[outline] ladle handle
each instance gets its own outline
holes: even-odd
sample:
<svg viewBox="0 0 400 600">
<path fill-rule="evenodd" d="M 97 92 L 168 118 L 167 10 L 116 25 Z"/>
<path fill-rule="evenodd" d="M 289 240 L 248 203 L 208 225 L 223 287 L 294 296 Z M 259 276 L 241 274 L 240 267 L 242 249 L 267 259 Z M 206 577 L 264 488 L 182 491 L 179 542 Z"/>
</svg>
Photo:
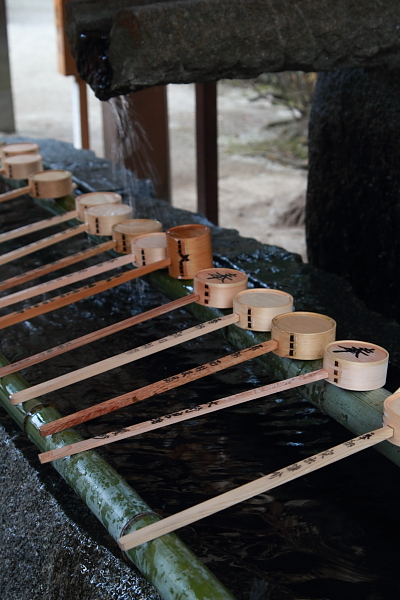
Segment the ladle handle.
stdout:
<svg viewBox="0 0 400 600">
<path fill-rule="evenodd" d="M 120 431 L 113 431 L 98 437 L 89 439 L 39 454 L 39 458 L 42 463 L 48 462 L 84 451 L 102 446 L 120 440 L 184 421 L 250 401 L 282 391 L 324 379 L 329 375 L 326 370 L 322 369 L 317 371 L 243 392 L 188 409 L 159 417 L 155 417 L 150 421 L 127 427 Z"/>
<path fill-rule="evenodd" d="M 94 284 L 89 284 L 77 290 L 73 290 L 22 310 L 0 317 L 0 330 L 39 315 L 45 314 L 62 307 L 67 306 L 82 299 L 93 296 L 101 292 L 112 288 L 158 269 L 166 268 L 169 264 L 169 259 L 165 259 L 152 264 L 109 277 Z"/>
<path fill-rule="evenodd" d="M 74 210 L 63 214 L 52 217 L 23 226 L 4 233 L 0 234 L 0 243 L 10 240 L 15 239 L 22 236 L 59 224 L 72 219 L 78 218 L 78 211 Z"/>
<path fill-rule="evenodd" d="M 7 253 L 0 255 L 0 265 L 3 265 L 28 255 L 32 253 L 55 244 L 61 241 L 68 239 L 81 233 L 87 231 L 87 224 L 82 224 L 65 230 L 42 239 Z"/>
<path fill-rule="evenodd" d="M 390 427 L 384 427 L 360 436 L 349 441 L 270 474 L 194 506 L 188 509 L 121 537 L 118 541 L 120 548 L 125 551 L 192 523 L 279 486 L 333 463 L 392 437 L 394 430 Z"/>
<path fill-rule="evenodd" d="M 93 406 L 44 425 L 40 426 L 40 435 L 46 436 L 109 413 L 113 411 L 157 395 L 212 374 L 272 351 L 277 348 L 277 343 L 273 341 L 268 341 L 221 358 L 217 359 L 198 367 L 195 367 L 182 373 L 143 387 L 139 389 Z"/>
<path fill-rule="evenodd" d="M 132 263 L 132 255 L 123 255 L 80 270 L 29 288 L 8 295 L 0 299 L 0 309 L 22 301 L 66 286 L 83 280 Z"/>
<path fill-rule="evenodd" d="M 24 187 L 9 191 L 2 194 L 0 194 L 0 203 L 17 198 L 21 196 L 30 192 L 31 188 L 29 185 Z"/>
<path fill-rule="evenodd" d="M 12 404 L 17 404 L 39 396 L 98 375 L 124 365 L 187 341 L 237 322 L 239 317 L 235 314 L 231 314 L 226 316 L 214 319 L 208 322 L 151 342 L 123 353 L 101 361 L 80 369 L 34 386 L 20 391 L 11 395 L 10 399 Z M 152 263 L 150 267 L 157 263 Z M 144 268 L 140 267 L 137 271 Z"/>
<path fill-rule="evenodd" d="M 108 241 L 74 254 L 52 262 L 19 275 L 10 278 L 0 283 L 0 292 L 31 281 L 39 277 L 77 263 L 112 249 L 116 246 L 113 241 Z"/>
<path fill-rule="evenodd" d="M 140 323 L 177 309 L 198 300 L 199 296 L 196 294 L 189 295 L 135 316 L 129 318 L 112 325 L 80 337 L 68 342 L 63 343 L 57 346 L 21 360 L 10 365 L 8 365 L 0 369 L 0 378 L 4 376 L 47 360 L 108 336 Z"/>
</svg>

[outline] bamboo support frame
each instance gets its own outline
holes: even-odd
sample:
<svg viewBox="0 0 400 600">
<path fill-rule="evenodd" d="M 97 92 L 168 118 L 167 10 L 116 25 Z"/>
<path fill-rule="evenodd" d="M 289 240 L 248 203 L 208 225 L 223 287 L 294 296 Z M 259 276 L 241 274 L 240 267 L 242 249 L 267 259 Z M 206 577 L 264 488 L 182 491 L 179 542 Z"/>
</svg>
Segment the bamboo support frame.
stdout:
<svg viewBox="0 0 400 600">
<path fill-rule="evenodd" d="M 114 242 L 110 241 L 95 246 L 58 260 L 52 262 L 19 275 L 10 278 L 0 283 L 0 292 L 28 282 L 45 275 L 95 256 L 102 253 L 114 249 Z"/>
<path fill-rule="evenodd" d="M 356 433 L 372 429 L 381 419 L 381 405 L 384 399 L 389 393 L 383 389 L 365 393 L 350 393 L 335 387 L 317 383 L 302 390 L 303 396 L 307 398 L 314 404 L 323 407 L 324 411 Z M 270 354 L 261 359 L 276 376 L 282 377 L 298 374 L 300 369 L 304 373 L 316 367 L 321 361 L 314 361 L 308 364 L 296 361 L 290 361 Z M 169 295 L 176 298 L 188 292 L 178 282 L 172 281 L 163 273 L 156 273 L 149 277 L 153 285 Z M 237 328 L 228 328 L 225 332 L 225 336 L 235 345 L 239 347 L 247 346 L 251 342 L 266 340 L 265 334 L 249 333 Z M 383 443 L 377 449 L 394 462 L 400 466 L 400 454 L 398 450 L 389 444 Z M 200 320 L 221 314 L 220 311 L 194 305 L 189 308 Z M 42 413 L 51 409 L 39 410 L 28 422 L 28 431 L 34 418 L 41 418 Z M 7 410 L 26 410 L 32 402 L 26 404 L 15 407 L 7 406 Z M 79 461 L 87 459 L 93 452 L 89 452 L 74 458 Z M 158 544 L 164 541 L 164 537 L 152 543 L 151 547 L 158 548 Z M 69 460 L 55 463 L 67 467 L 71 464 Z M 138 552 L 147 552 L 146 548 L 142 547 Z M 65 432 L 63 436 L 69 433 Z M 54 437 L 58 438 L 59 434 Z"/>
<path fill-rule="evenodd" d="M 194 339 L 202 335 L 225 327 L 236 322 L 239 317 L 235 314 L 231 314 L 213 320 L 207 323 L 198 325 L 154 341 L 112 357 L 53 379 L 31 387 L 18 393 L 12 395 L 10 399 L 13 404 L 19 404 L 35 397 L 41 394 L 46 394 L 81 381 L 113 369 L 130 363 L 165 349 L 175 346 L 180 343 Z M 141 267 L 138 269 L 143 269 L 146 267 Z"/>
<path fill-rule="evenodd" d="M 302 390 L 303 396 L 309 399 L 313 404 L 323 408 L 325 412 L 352 431 L 358 433 L 371 429 L 379 423 L 382 414 L 381 409 L 382 401 L 390 393 L 383 389 L 374 392 L 350 393 L 335 387 L 317 383 Z M 93 488 L 77 492 L 87 499 L 98 516 L 104 523 L 104 516 L 110 514 L 100 502 L 96 505 L 96 500 L 90 499 L 91 493 L 99 498 L 100 488 L 105 484 L 103 475 L 96 481 L 97 470 L 95 456 L 96 452 L 88 452 L 75 458 L 76 462 L 63 460 L 53 464 L 69 482 L 74 479 L 74 474 L 69 472 L 78 466 L 77 474 L 82 472 L 78 469 L 88 470 L 94 465 L 94 475 L 91 479 L 95 483 Z M 281 358 L 271 354 L 261 359 L 270 371 L 279 377 L 286 377 L 317 368 L 321 361 L 306 364 Z M 23 405 L 13 406 L 7 400 L 8 393 L 3 390 L 20 389 L 20 378 L 16 377 L 17 385 L 9 378 L 2 380 L 0 392 L 0 400 L 7 410 L 22 427 L 22 420 L 27 416 L 28 410 L 35 405 L 35 400 Z M 150 275 L 149 279 L 155 287 L 174 298 L 178 298 L 187 292 L 183 285 L 171 280 L 163 272 Z M 231 343 L 241 348 L 251 343 L 264 341 L 268 337 L 263 334 L 251 333 L 235 328 L 229 328 L 223 332 Z M 35 425 L 57 417 L 54 409 L 42 408 L 27 419 L 27 431 L 32 440 L 37 435 Z M 385 443 L 376 448 L 400 467 L 400 454 L 398 449 Z M 194 305 L 189 310 L 202 320 L 220 315 L 220 311 Z M 68 437 L 78 437 L 72 432 L 66 432 L 61 435 L 57 434 L 49 443 L 53 445 L 62 445 Z M 166 538 L 164 537 L 152 543 L 150 553 L 157 552 Z M 141 547 L 136 555 L 143 558 L 149 549 Z M 38 438 L 37 445 L 42 448 L 48 444 Z M 165 599 L 169 598 L 167 589 L 164 593 L 158 588 Z M 115 510 L 116 502 L 110 502 L 110 508 Z M 217 594 L 212 593 L 212 598 L 220 598 Z M 131 556 L 134 551 L 130 550 L 127 555 Z M 117 500 L 121 500 L 120 493 Z M 113 479 L 112 486 L 116 485 Z M 114 477 L 112 473 L 110 481 Z M 115 525 L 113 521 L 111 528 Z"/>
<path fill-rule="evenodd" d="M 76 219 L 78 216 L 78 211 L 74 210 L 63 214 L 54 216 L 44 220 L 36 222 L 8 231 L 4 233 L 0 234 L 0 243 L 10 240 L 15 239 L 22 236 L 54 226 L 69 220 Z"/>
<path fill-rule="evenodd" d="M 232 306 L 232 296 L 238 288 L 241 289 L 247 285 L 247 275 L 240 271 L 229 269 L 205 269 L 194 277 L 194 293 L 180 299 L 146 312 L 141 315 L 127 319 L 118 323 L 57 346 L 17 362 L 0 370 L 0 377 L 15 372 L 20 369 L 28 367 L 102 338 L 122 330 L 137 323 L 145 321 L 193 302 L 198 302 L 204 305 L 212 305 L 221 308 L 227 308 Z M 207 291 L 204 282 L 209 274 L 213 282 L 214 275 L 219 275 L 218 282 L 210 286 Z M 228 283 L 223 279 L 224 274 L 228 277 Z"/>
<path fill-rule="evenodd" d="M 388 354 L 386 350 L 377 345 L 353 340 L 346 340 L 332 343 L 325 347 L 323 369 L 276 383 L 252 390 L 201 406 L 196 408 L 196 416 L 245 402 L 261 396 L 268 395 L 279 389 L 289 390 L 313 382 L 325 379 L 340 387 L 353 390 L 357 389 L 365 391 L 365 380 L 373 385 L 370 389 L 378 389 L 385 383 L 388 363 Z M 149 423 L 129 428 L 124 428 L 124 432 L 112 432 L 101 437 L 105 442 L 116 441 L 121 434 L 123 439 L 127 431 L 143 433 L 153 429 L 153 423 L 164 422 L 167 418 L 170 423 L 179 422 L 181 416 L 192 412 L 190 409 L 157 418 Z M 120 402 L 134 403 L 148 397 L 148 392 L 152 396 L 157 392 L 160 385 L 163 392 L 165 381 L 157 383 L 113 399 L 102 404 L 105 407 L 110 406 L 110 411 L 120 407 Z M 346 356 L 341 358 L 342 368 L 347 374 L 342 383 L 332 380 L 332 356 L 334 352 L 344 352 Z M 70 424 L 78 424 L 91 418 L 92 411 L 96 417 L 96 408 L 91 407 L 62 420 L 66 428 Z M 279 342 L 275 340 L 255 347 L 262 355 L 269 351 L 276 352 L 279 348 Z M 48 434 L 61 430 L 46 426 L 42 432 Z M 392 406 L 400 403 L 400 394 L 392 396 Z M 220 360 L 219 363 L 224 362 L 229 366 L 230 356 Z M 186 372 L 172 379 L 178 379 L 191 374 Z M 261 345 L 268 348 L 265 352 L 260 352 Z M 71 448 L 72 452 L 78 452 L 80 448 Z M 350 388 L 345 387 L 347 382 L 351 384 Z M 207 367 L 202 367 L 206 375 Z M 217 408 L 210 411 L 211 405 Z M 185 416 L 183 420 L 191 417 Z M 392 407 L 391 414 L 395 411 Z"/>
<path fill-rule="evenodd" d="M 322 369 L 315 372 L 302 375 L 297 377 L 263 386 L 188 409 L 157 417 L 149 421 L 128 427 L 124 427 L 123 431 L 112 431 L 97 438 L 93 438 L 68 446 L 39 455 L 39 460 L 43 463 L 49 462 L 128 438 L 170 425 L 201 416 L 276 393 L 285 390 L 315 382 L 326 378 L 328 373 Z M 276 346 L 275 341 L 271 349 Z"/>
<path fill-rule="evenodd" d="M 348 392 L 335 386 L 327 386 L 323 382 L 302 388 L 302 395 L 314 405 L 321 408 L 331 417 L 357 435 L 380 426 L 382 415 L 381 406 L 385 398 L 389 395 L 388 391 L 382 388 L 373 392 Z M 308 362 L 296 361 L 276 356 L 273 352 L 259 358 L 269 372 L 278 378 L 289 378 L 321 368 L 322 360 L 316 360 Z M 166 271 L 151 272 L 147 277 L 151 285 L 172 299 L 181 298 L 188 294 L 185 282 L 176 280 L 168 276 Z M 269 334 L 245 331 L 245 329 L 229 327 L 221 331 L 223 336 L 232 344 L 239 349 L 246 347 L 255 343 L 261 343 L 270 338 Z M 200 321 L 215 318 L 223 314 L 221 310 L 199 305 L 191 302 L 186 309 Z M 390 444 L 382 444 L 376 449 L 400 467 L 400 451 Z M 67 209 L 41 200 L 42 205 L 55 214 Z"/>
<path fill-rule="evenodd" d="M 0 368 L 0 378 L 23 369 L 34 365 L 98 340 L 150 319 L 185 306 L 200 299 L 197 294 L 191 294 L 171 302 L 134 316 L 109 326 L 64 343 L 36 354 L 4 367 Z"/>
<path fill-rule="evenodd" d="M 165 268 L 170 264 L 168 259 L 150 265 L 121 273 L 100 281 L 66 293 L 62 295 L 42 302 L 22 310 L 11 313 L 0 318 L 0 330 L 39 315 L 45 314 L 52 311 L 78 301 L 95 295 L 129 281 L 147 274 L 157 269 Z"/>
<path fill-rule="evenodd" d="M 44 248 L 79 234 L 82 233 L 90 233 L 94 235 L 107 236 L 112 236 L 112 226 L 131 216 L 132 209 L 124 204 L 103 204 L 92 207 L 85 212 L 85 222 L 76 226 L 36 241 L 0 256 L 0 265 L 8 263 Z M 71 219 L 78 217 L 76 211 L 71 211 Z M 42 223 L 38 221 L 37 228 Z M 48 219 L 44 221 L 48 224 Z"/>
<path fill-rule="evenodd" d="M 62 231 L 22 247 L 4 254 L 0 255 L 0 265 L 3 265 L 13 261 L 50 246 L 85 232 L 87 231 L 87 224 L 80 224 Z"/>
<path fill-rule="evenodd" d="M 117 258 L 113 258 L 106 261 L 45 282 L 0 298 L 0 309 L 14 304 L 54 290 L 58 290 L 64 287 L 83 280 L 132 263 L 133 259 L 133 255 L 123 255 Z"/>
<path fill-rule="evenodd" d="M 302 386 L 301 391 L 302 396 L 356 435 L 360 435 L 366 431 L 373 430 L 381 426 L 383 401 L 391 394 L 384 388 L 366 392 L 349 392 L 333 385 L 328 385 L 323 381 L 307 386 Z M 278 379 L 285 379 L 318 370 L 322 367 L 322 360 L 302 361 L 279 357 L 274 353 L 269 353 L 257 359 L 264 364 L 266 369 Z M 240 349 L 270 339 L 270 335 L 260 332 L 250 332 L 238 327 L 230 327 L 220 331 L 222 335 L 235 347 Z M 172 298 L 177 298 L 186 293 L 184 285 L 178 281 L 172 279 L 163 271 L 149 276 L 150 283 L 157 289 Z M 220 310 L 199 305 L 195 303 L 190 305 L 186 309 L 199 320 L 216 317 L 222 314 Z M 395 447 L 391 444 L 380 444 L 377 450 L 400 467 L 400 449 Z"/>
<path fill-rule="evenodd" d="M 41 435 L 45 436 L 50 435 L 98 417 L 113 411 L 165 392 L 180 386 L 241 363 L 263 354 L 274 350 L 277 345 L 274 341 L 269 341 L 214 360 L 206 364 L 193 368 L 174 376 L 143 387 L 139 389 L 74 413 L 55 422 L 45 425 L 40 428 Z"/>
</svg>

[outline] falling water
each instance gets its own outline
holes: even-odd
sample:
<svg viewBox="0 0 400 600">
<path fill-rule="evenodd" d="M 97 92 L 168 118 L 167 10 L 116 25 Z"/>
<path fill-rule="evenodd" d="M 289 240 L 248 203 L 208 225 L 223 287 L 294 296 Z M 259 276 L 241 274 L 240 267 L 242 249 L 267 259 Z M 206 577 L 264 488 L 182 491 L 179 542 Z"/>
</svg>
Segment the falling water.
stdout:
<svg viewBox="0 0 400 600">
<path fill-rule="evenodd" d="M 151 146 L 145 130 L 135 109 L 125 96 L 119 96 L 108 100 L 114 119 L 117 132 L 116 141 L 112 142 L 111 153 L 111 159 L 115 178 L 119 180 L 131 207 L 134 219 L 138 211 L 139 181 L 137 173 L 145 173 L 152 184 L 153 189 L 157 187 L 158 180 L 156 171 L 150 157 Z M 154 207 L 149 207 L 148 218 L 160 219 L 158 212 Z"/>
</svg>

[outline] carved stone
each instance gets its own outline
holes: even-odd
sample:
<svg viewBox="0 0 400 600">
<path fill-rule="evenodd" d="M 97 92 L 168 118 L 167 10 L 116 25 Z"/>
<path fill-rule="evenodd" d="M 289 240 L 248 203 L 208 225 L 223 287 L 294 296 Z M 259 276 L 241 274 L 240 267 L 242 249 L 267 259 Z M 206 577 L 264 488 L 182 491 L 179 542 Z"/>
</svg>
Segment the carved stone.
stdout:
<svg viewBox="0 0 400 600">
<path fill-rule="evenodd" d="M 235 0 L 184 0 L 149 2 L 149 0 L 70 0 L 66 3 L 68 24 L 68 35 L 80 74 L 91 86 L 99 98 L 103 99 L 160 84 L 214 81 L 223 78 L 250 78 L 265 72 L 290 70 L 321 71 L 352 67 L 375 66 L 400 67 L 400 5 L 397 0 L 336 0 L 332 2 L 328 0 Z"/>
<path fill-rule="evenodd" d="M 310 165 L 307 198 L 306 224 L 308 256 L 312 265 L 346 278 L 352 285 L 356 293 L 370 308 L 400 321 L 400 235 L 400 146 L 399 141 L 400 119 L 400 88 L 399 71 L 352 69 L 319 75 L 310 119 L 309 140 Z"/>
</svg>

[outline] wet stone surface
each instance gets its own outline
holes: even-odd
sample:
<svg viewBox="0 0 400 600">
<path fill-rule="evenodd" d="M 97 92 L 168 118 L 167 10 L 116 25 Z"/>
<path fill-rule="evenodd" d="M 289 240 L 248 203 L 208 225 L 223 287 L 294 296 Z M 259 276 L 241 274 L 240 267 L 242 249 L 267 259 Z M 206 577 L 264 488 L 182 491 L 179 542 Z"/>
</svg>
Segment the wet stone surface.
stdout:
<svg viewBox="0 0 400 600">
<path fill-rule="evenodd" d="M 372 449 L 246 502 L 178 531 L 179 536 L 239 600 L 251 598 L 334 600 L 386 600 L 399 594 L 397 567 L 400 556 L 392 532 L 399 528 L 398 505 L 400 498 L 399 470 Z M 100 452 L 158 514 L 167 516 L 350 438 L 346 431 L 295 393 L 283 393 L 106 446 Z M 84 598 L 157 598 L 131 567 L 124 562 L 114 543 L 50 465 L 39 466 L 35 450 L 2 410 L 0 420 L 4 429 L 2 477 L 4 482 L 2 560 L 15 569 L 12 582 L 6 569 L 1 572 L 0 587 L 8 585 L 6 598 L 18 600 L 64 600 L 77 597 L 76 589 L 85 589 Z M 216 264 L 248 269 L 252 284 L 287 286 L 295 296 L 297 307 L 321 311 L 328 306 L 339 312 L 340 294 L 346 299 L 345 323 L 338 322 L 341 330 L 360 331 L 362 307 L 342 281 L 301 264 L 297 256 L 214 228 Z M 167 302 L 167 298 L 141 280 L 1 331 L 1 351 L 11 362 Z M 217 332 L 44 396 L 65 415 L 235 351 Z M 271 379 L 259 363 L 252 361 L 121 410 L 81 426 L 82 435 L 89 437 L 267 383 Z M 32 385 L 196 324 L 197 320 L 183 309 L 163 316 L 26 370 L 23 374 Z M 61 246 L 2 268 L 2 278 L 35 265 L 61 256 Z M 188 221 L 184 211 L 173 211 L 168 205 L 149 199 L 145 203 L 162 214 L 166 225 Z M 89 244 L 83 235 L 67 244 L 69 254 Z M 19 206 L 23 215 L 38 215 L 32 201 L 26 198 Z M 390 323 L 373 314 L 363 330 L 371 330 L 381 322 L 389 331 Z M 3 228 L 7 228 L 5 208 L 0 206 Z M 351 327 L 348 313 L 359 318 Z"/>
<path fill-rule="evenodd" d="M 4 417 L 4 411 L 1 417 L 0 438 L 0 454 L 1 500 L 0 517 L 2 526 L 0 536 L 2 569 L 0 577 L 1 597 L 8 600 L 71 600 L 78 598 L 89 600 L 161 600 L 152 586 L 140 575 L 130 563 L 125 563 L 115 543 L 97 521 L 88 508 L 71 495 L 71 489 L 50 469 L 37 471 L 37 460 L 35 450 L 16 428 L 10 418 Z"/>
</svg>

